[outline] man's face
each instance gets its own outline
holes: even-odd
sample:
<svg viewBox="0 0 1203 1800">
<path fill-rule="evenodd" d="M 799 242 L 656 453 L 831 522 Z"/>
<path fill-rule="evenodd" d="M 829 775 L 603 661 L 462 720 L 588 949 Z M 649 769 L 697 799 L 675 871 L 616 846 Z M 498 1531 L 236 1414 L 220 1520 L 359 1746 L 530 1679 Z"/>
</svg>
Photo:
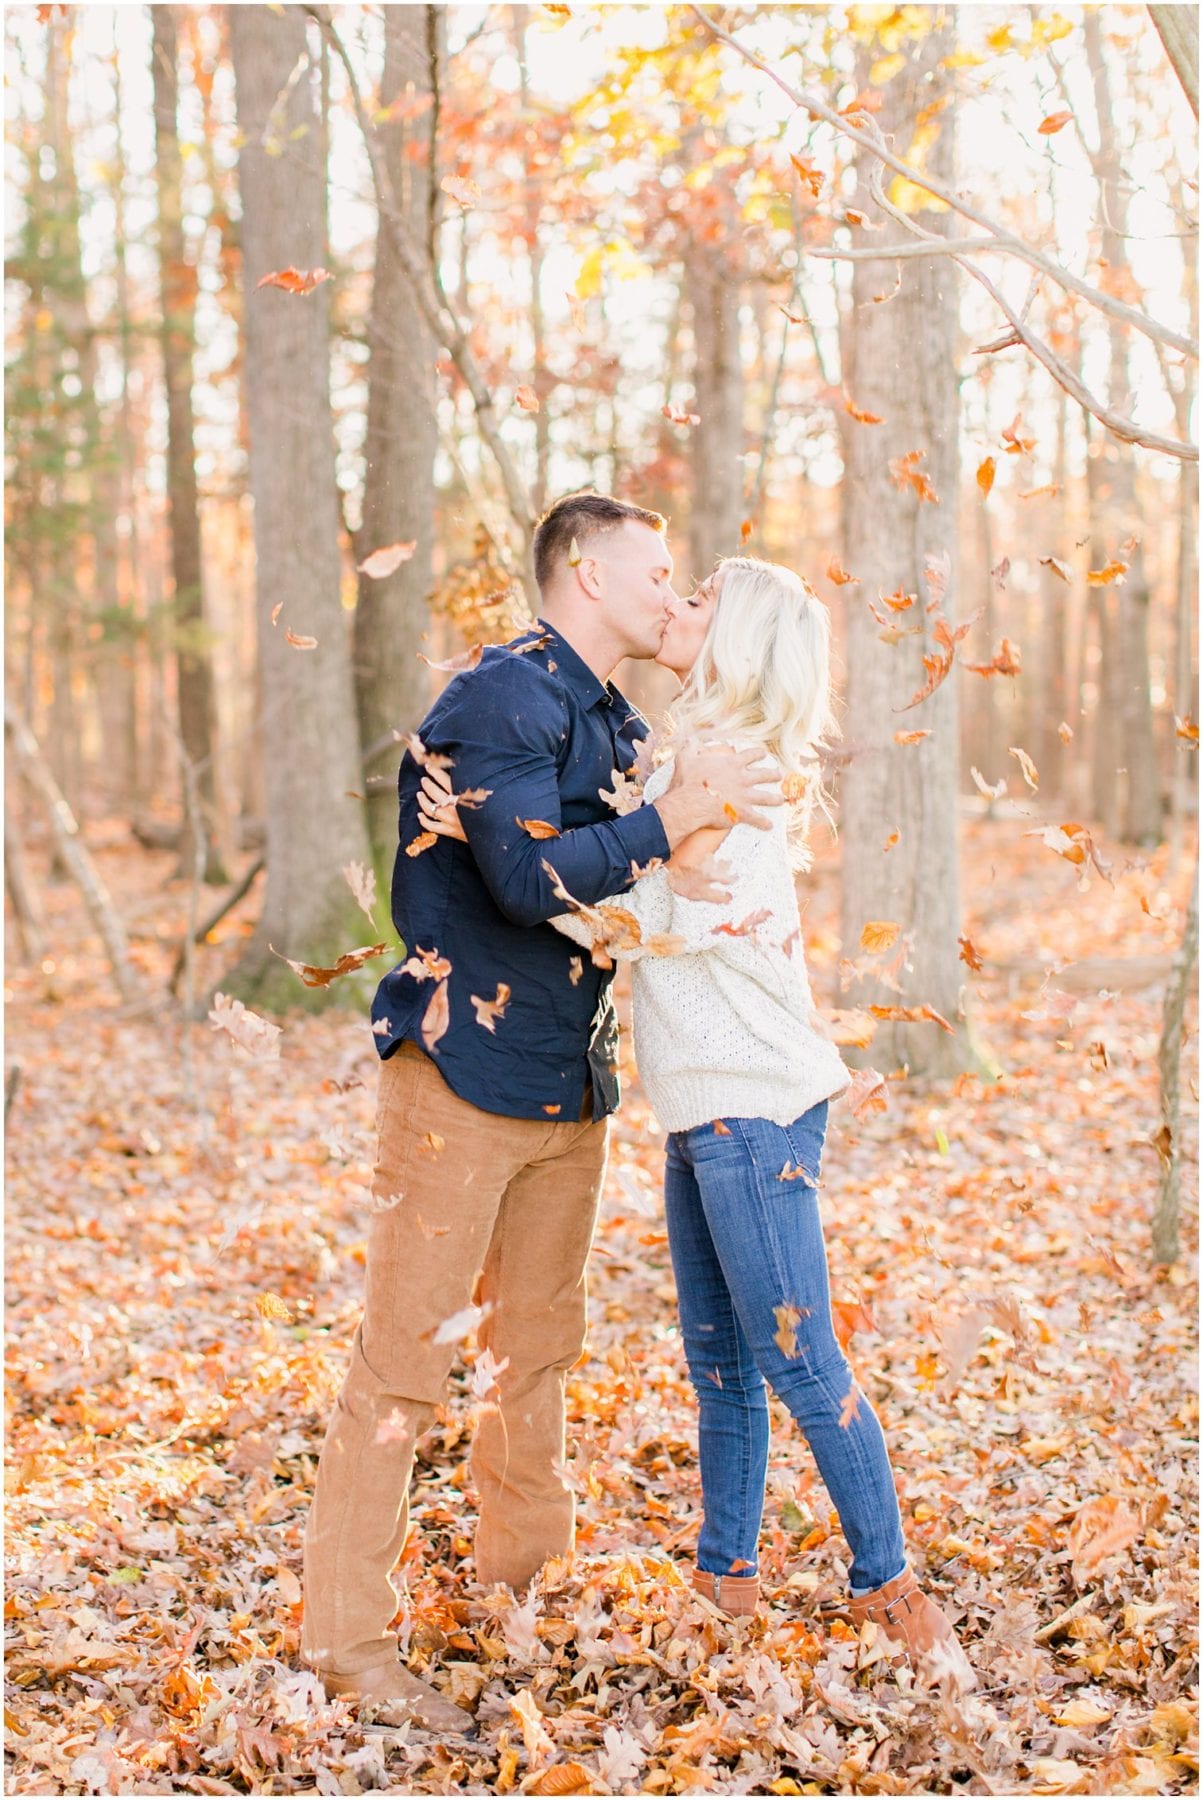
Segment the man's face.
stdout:
<svg viewBox="0 0 1203 1800">
<path fill-rule="evenodd" d="M 627 520 L 618 528 L 605 534 L 596 544 L 597 560 L 604 565 L 607 610 L 612 624 L 624 641 L 624 655 L 638 658 L 655 658 L 676 597 L 672 584 L 673 561 L 664 535 L 637 520 Z"/>
</svg>

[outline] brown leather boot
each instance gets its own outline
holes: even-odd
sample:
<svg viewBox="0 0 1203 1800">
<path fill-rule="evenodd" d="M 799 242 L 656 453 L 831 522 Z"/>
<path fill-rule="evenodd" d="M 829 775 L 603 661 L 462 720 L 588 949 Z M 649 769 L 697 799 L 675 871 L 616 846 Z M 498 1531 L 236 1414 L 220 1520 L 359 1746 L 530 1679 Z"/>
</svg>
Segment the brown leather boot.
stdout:
<svg viewBox="0 0 1203 1800">
<path fill-rule="evenodd" d="M 431 1685 L 414 1676 L 397 1661 L 379 1664 L 352 1675 L 329 1673 L 322 1675 L 328 1697 L 345 1696 L 357 1701 L 362 1712 L 380 1723 L 396 1726 L 411 1722 L 420 1729 L 443 1735 L 476 1736 L 477 1727 L 472 1715 L 450 1702 Z"/>
<path fill-rule="evenodd" d="M 695 1592 L 732 1617 L 746 1617 L 755 1613 L 759 1599 L 760 1587 L 758 1575 L 715 1575 L 695 1567 L 691 1576 L 691 1586 Z"/>
<path fill-rule="evenodd" d="M 889 1583 L 849 1601 L 851 1617 L 858 1630 L 870 1619 L 890 1642 L 899 1646 L 899 1653 L 889 1658 L 893 1664 L 908 1662 L 916 1675 L 929 1682 L 950 1676 L 958 1693 L 967 1693 L 977 1686 L 976 1676 L 950 1624 L 940 1607 L 923 1593 L 909 1565 Z"/>
</svg>

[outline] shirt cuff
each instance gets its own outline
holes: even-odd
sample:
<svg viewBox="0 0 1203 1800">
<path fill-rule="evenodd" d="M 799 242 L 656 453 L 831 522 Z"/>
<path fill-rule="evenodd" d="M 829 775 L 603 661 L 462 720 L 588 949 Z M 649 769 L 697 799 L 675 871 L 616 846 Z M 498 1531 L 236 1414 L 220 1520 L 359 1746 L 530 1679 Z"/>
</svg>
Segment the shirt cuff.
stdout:
<svg viewBox="0 0 1203 1800">
<path fill-rule="evenodd" d="M 657 859 L 667 862 L 672 853 L 661 818 L 654 805 L 646 804 L 619 818 L 615 823 L 621 833 L 624 848 L 631 860 L 642 866 Z"/>
</svg>

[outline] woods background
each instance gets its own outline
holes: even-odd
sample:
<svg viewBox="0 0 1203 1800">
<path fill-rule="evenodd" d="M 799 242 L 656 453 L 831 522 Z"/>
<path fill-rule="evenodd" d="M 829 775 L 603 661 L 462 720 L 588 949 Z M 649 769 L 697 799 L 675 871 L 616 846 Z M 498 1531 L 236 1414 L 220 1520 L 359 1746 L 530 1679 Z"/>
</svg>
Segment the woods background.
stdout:
<svg viewBox="0 0 1203 1800">
<path fill-rule="evenodd" d="M 384 1751 L 313 1694 L 295 1664 L 297 1539 L 322 1422 L 354 1319 L 373 1050 L 356 1008 L 397 949 L 386 910 L 400 748 L 465 651 L 510 636 L 534 608 L 529 533 L 547 502 L 586 483 L 666 512 L 681 587 L 742 547 L 806 574 L 833 612 L 842 733 L 825 760 L 838 820 L 802 893 L 815 987 L 850 1060 L 874 1063 L 892 1110 L 845 1127 L 833 1255 L 862 1380 L 896 1431 L 928 1447 L 908 1471 L 908 1533 L 958 1588 L 970 1646 L 996 1684 L 950 1718 L 867 1700 L 845 1647 L 794 1634 L 723 1661 L 733 1687 L 703 1702 L 664 1560 L 569 1576 L 556 1617 L 476 1613 L 458 1559 L 472 1350 L 430 1452 L 410 1552 L 414 1649 L 450 1661 L 491 1725 L 474 1764 L 393 1745 L 388 1779 L 537 1791 L 899 1791 L 972 1779 L 981 1791 L 1169 1792 L 1190 1781 L 1191 1403 L 1197 686 L 1197 18 L 1191 6 L 48 6 L 7 9 L 6 837 L 14 1373 L 15 1791 L 361 1791 Z M 674 1334 L 648 1118 L 636 1082 L 619 1131 L 597 1287 L 599 1365 L 577 1384 L 584 1546 L 614 1555 L 687 1543 L 697 1498 L 680 1440 L 684 1373 L 662 1363 Z M 828 1507 L 780 1433 L 769 1563 L 809 1601 L 834 1579 Z M 658 719 L 674 685 L 656 669 L 627 665 L 618 683 Z M 653 1687 L 622 1682 L 636 1645 L 661 1658 Z M 271 1023 L 346 1000 L 352 1016 Z"/>
</svg>

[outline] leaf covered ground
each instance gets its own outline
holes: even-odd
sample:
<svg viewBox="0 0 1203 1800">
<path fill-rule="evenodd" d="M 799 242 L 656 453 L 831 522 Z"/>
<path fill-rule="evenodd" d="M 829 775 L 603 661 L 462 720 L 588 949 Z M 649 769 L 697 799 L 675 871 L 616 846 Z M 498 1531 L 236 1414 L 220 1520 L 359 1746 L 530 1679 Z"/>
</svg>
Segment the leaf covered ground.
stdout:
<svg viewBox="0 0 1203 1800">
<path fill-rule="evenodd" d="M 365 1022 L 347 1013 L 286 1019 L 278 1058 L 247 1056 L 206 1024 L 121 1016 L 70 887 L 46 889 L 56 945 L 50 969 L 26 971 L 10 956 L 8 1060 L 21 1063 L 8 1144 L 7 1790 L 16 1793 L 1178 1793 L 1197 1785 L 1195 1011 L 1184 1053 L 1183 1257 L 1169 1271 L 1150 1267 L 1149 1222 L 1158 1179 L 1156 1054 L 1165 970 L 1181 931 L 1186 875 L 1169 880 L 1164 852 L 1117 871 L 1114 888 L 1022 834 L 1017 820 L 976 820 L 965 828 L 966 931 L 984 966 L 966 977 L 982 1035 L 1004 1076 L 931 1088 L 891 1081 L 889 1111 L 861 1124 L 835 1109 L 823 1185 L 833 1289 L 854 1369 L 887 1429 L 909 1544 L 921 1574 L 949 1610 L 981 1678 L 980 1692 L 956 1702 L 890 1675 L 837 1615 L 847 1551 L 806 1449 L 776 1405 L 762 1565 L 769 1604 L 753 1624 L 730 1627 L 683 1586 L 700 1509 L 694 1431 L 658 1193 L 660 1140 L 634 1081 L 617 1125 L 592 1277 L 590 1357 L 571 1375 L 571 1465 L 581 1520 L 575 1562 L 550 1566 L 529 1599 L 480 1591 L 471 1578 L 471 1345 L 418 1461 L 403 1632 L 412 1666 L 476 1711 L 481 1736 L 467 1746 L 361 1725 L 298 1664 L 301 1536 L 317 1452 L 358 1313 L 371 1150 L 373 1050 Z M 169 858 L 133 850 L 117 827 L 90 835 L 148 976 L 165 983 L 187 908 Z M 806 884 L 805 935 L 817 997 L 838 1007 L 837 870 L 830 855 Z M 217 983 L 243 925 L 203 953 L 201 977 Z"/>
</svg>

